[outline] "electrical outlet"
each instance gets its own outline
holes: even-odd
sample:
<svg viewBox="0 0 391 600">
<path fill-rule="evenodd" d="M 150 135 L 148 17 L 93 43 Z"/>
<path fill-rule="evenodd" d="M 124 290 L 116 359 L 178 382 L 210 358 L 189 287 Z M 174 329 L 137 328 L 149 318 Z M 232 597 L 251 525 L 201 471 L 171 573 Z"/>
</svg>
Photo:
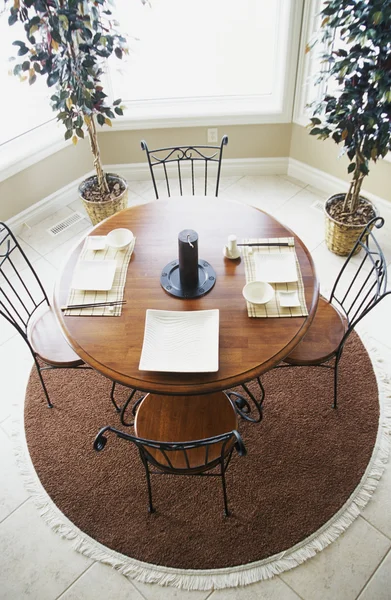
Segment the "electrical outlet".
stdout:
<svg viewBox="0 0 391 600">
<path fill-rule="evenodd" d="M 209 128 L 207 131 L 207 139 L 208 143 L 217 143 L 218 139 L 218 129 L 216 128 Z"/>
</svg>

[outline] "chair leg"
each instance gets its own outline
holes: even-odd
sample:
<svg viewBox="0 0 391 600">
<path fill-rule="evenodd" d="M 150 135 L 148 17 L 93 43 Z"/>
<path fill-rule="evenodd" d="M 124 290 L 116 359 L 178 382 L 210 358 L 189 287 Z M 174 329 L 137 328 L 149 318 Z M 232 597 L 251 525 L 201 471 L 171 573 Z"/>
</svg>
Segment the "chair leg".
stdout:
<svg viewBox="0 0 391 600">
<path fill-rule="evenodd" d="M 47 402 L 47 404 L 49 408 L 53 408 L 53 404 L 50 400 L 48 392 L 44 381 L 42 375 L 41 371 L 40 366 L 36 358 L 34 357 L 35 364 L 37 369 L 38 373 L 41 383 Z"/>
<path fill-rule="evenodd" d="M 148 496 L 149 506 L 148 510 L 151 514 L 155 512 L 154 506 L 153 508 L 152 493 L 150 475 L 147 459 L 145 457 L 143 453 L 139 447 L 139 453 L 145 469 L 147 483 L 148 491 Z"/>
<path fill-rule="evenodd" d="M 334 393 L 333 408 L 337 410 L 337 403 L 338 383 L 338 371 L 339 361 L 339 357 L 336 357 L 335 361 L 334 370 Z"/>
<path fill-rule="evenodd" d="M 125 421 L 125 415 L 127 408 L 132 400 L 137 390 L 134 387 L 131 392 L 122 409 L 120 418 L 121 422 L 124 426 L 129 426 L 127 427 L 133 426 L 133 422 L 129 423 Z M 138 404 L 139 400 L 137 403 Z"/>
<path fill-rule="evenodd" d="M 115 408 L 116 412 L 118 412 L 118 414 L 121 410 L 115 400 L 114 395 L 116 383 L 117 382 L 113 382 L 110 394 L 110 398 Z"/>
<path fill-rule="evenodd" d="M 228 509 L 227 493 L 226 489 L 225 470 L 224 459 L 222 459 L 221 464 L 221 475 L 223 492 L 224 504 L 224 513 L 226 517 L 230 516 L 230 512 Z"/>
</svg>

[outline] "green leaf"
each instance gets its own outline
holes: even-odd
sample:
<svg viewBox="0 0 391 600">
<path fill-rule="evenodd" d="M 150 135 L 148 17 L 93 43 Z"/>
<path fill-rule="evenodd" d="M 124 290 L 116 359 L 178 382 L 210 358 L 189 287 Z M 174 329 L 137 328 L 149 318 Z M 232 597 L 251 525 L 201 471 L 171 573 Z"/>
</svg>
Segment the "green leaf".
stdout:
<svg viewBox="0 0 391 600">
<path fill-rule="evenodd" d="M 113 106 L 118 106 L 121 102 L 122 100 L 120 99 L 118 99 L 113 102 Z"/>
<path fill-rule="evenodd" d="M 383 21 L 383 14 L 381 11 L 377 11 L 379 12 L 374 13 L 372 19 L 374 24 L 377 25 Z"/>
<path fill-rule="evenodd" d="M 8 19 L 8 23 L 11 27 L 14 23 L 16 23 L 18 19 L 18 14 L 16 13 L 11 15 L 10 15 Z"/>
<path fill-rule="evenodd" d="M 319 128 L 316 127 L 314 128 L 310 131 L 310 135 L 319 135 L 323 133 L 323 130 Z"/>
<path fill-rule="evenodd" d="M 84 131 L 80 128 L 76 128 L 76 130 L 75 130 L 78 137 L 84 139 Z"/>
<path fill-rule="evenodd" d="M 17 56 L 22 56 L 28 53 L 29 50 L 28 49 L 26 46 L 21 46 L 17 54 L 19 55 Z"/>
<path fill-rule="evenodd" d="M 28 71 L 30 68 L 30 62 L 28 61 L 24 61 L 22 64 L 22 70 L 24 71 Z"/>
<path fill-rule="evenodd" d="M 350 163 L 348 167 L 348 173 L 350 173 L 354 171 L 356 167 L 356 165 L 353 161 L 353 163 Z"/>
<path fill-rule="evenodd" d="M 122 116 L 123 114 L 123 110 L 119 107 L 115 107 L 114 110 L 117 115 Z"/>
<path fill-rule="evenodd" d="M 114 51 L 115 54 L 117 58 L 122 59 L 123 55 L 123 51 L 118 47 L 116 47 Z"/>
<path fill-rule="evenodd" d="M 67 129 L 67 131 L 66 131 L 64 136 L 65 140 L 67 140 L 71 138 L 72 136 L 72 129 Z"/>
<path fill-rule="evenodd" d="M 105 116 L 100 113 L 98 113 L 97 118 L 98 124 L 102 126 L 104 125 L 105 121 Z"/>
</svg>

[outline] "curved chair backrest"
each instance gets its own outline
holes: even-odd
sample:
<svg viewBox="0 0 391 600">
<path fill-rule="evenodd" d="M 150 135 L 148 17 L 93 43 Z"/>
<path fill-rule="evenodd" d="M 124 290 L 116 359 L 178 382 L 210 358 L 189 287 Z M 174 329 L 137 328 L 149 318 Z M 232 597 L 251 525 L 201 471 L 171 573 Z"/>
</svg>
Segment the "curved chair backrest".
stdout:
<svg viewBox="0 0 391 600">
<path fill-rule="evenodd" d="M 331 293 L 330 300 L 340 309 L 347 319 L 348 328 L 343 341 L 345 340 L 356 325 L 386 294 L 387 282 L 387 267 L 384 255 L 373 233 L 374 228 L 380 229 L 384 224 L 384 219 L 380 217 L 374 217 L 363 230 L 339 273 Z M 357 248 L 361 249 L 360 254 L 356 255 Z"/>
<path fill-rule="evenodd" d="M 219 146 L 202 145 L 186 146 L 175 146 L 150 150 L 144 140 L 141 141 L 141 148 L 146 152 L 156 197 L 159 198 L 157 179 L 163 179 L 169 198 L 173 195 L 208 195 L 208 184 L 212 178 L 216 181 L 215 187 L 210 186 L 215 196 L 218 196 L 223 152 L 223 147 L 228 144 L 228 136 L 224 135 Z M 189 178 L 189 185 L 187 185 L 187 178 Z"/>
<path fill-rule="evenodd" d="M 163 472 L 170 474 L 197 474 L 212 469 L 231 455 L 235 448 L 240 456 L 246 455 L 246 450 L 240 435 L 236 430 L 213 437 L 187 442 L 163 442 L 144 439 L 126 433 L 108 426 L 100 430 L 94 442 L 94 450 L 101 451 L 105 447 L 107 439 L 104 434 L 109 431 L 114 432 L 118 437 L 135 444 L 139 451 L 144 465 L 148 462 Z"/>
<path fill-rule="evenodd" d="M 18 330 L 28 344 L 27 331 L 31 317 L 41 305 L 50 305 L 44 289 L 33 267 L 13 234 L 6 224 L 0 222 L 0 314 Z"/>
</svg>

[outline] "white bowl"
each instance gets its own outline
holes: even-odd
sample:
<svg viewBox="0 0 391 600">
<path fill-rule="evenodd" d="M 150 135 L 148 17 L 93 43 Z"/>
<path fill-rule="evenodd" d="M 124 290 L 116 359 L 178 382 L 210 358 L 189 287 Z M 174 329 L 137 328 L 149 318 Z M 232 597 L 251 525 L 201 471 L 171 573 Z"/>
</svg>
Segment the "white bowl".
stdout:
<svg viewBox="0 0 391 600">
<path fill-rule="evenodd" d="M 264 304 L 268 302 L 273 298 L 274 294 L 274 289 L 269 283 L 261 281 L 254 281 L 246 284 L 244 287 L 242 292 L 245 299 L 249 302 L 253 304 Z"/>
<path fill-rule="evenodd" d="M 119 249 L 123 249 L 129 246 L 133 239 L 133 233 L 129 229 L 123 228 L 119 228 L 113 230 L 107 234 L 106 241 L 109 246 L 113 248 Z"/>
</svg>

